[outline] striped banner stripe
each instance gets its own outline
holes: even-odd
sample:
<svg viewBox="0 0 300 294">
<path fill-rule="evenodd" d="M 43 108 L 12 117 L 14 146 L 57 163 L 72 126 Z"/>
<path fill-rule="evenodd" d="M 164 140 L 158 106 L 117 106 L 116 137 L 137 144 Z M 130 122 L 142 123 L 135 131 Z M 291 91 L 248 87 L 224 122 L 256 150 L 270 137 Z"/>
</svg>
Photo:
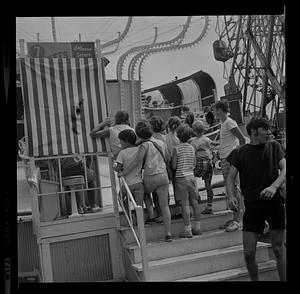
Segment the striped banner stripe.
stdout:
<svg viewBox="0 0 300 294">
<path fill-rule="evenodd" d="M 94 139 L 89 136 L 91 129 L 106 117 L 108 112 L 107 101 L 105 87 L 105 75 L 101 61 L 92 58 L 51 59 L 45 58 L 37 59 L 29 58 L 23 58 L 20 63 L 21 67 L 21 83 L 24 100 L 25 116 L 27 129 L 28 151 L 30 156 L 36 157 L 62 155 L 101 152 L 106 152 L 105 139 Z"/>
</svg>

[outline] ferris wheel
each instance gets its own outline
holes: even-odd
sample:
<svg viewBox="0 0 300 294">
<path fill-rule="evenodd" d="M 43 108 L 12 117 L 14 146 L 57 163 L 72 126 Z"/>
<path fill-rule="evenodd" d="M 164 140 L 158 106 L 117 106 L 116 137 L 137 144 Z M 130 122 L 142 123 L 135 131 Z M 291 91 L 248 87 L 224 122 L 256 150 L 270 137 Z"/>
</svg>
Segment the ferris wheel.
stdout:
<svg viewBox="0 0 300 294">
<path fill-rule="evenodd" d="M 241 15 L 237 16 L 218 16 L 215 29 L 219 39 L 213 43 L 214 56 L 216 60 L 223 62 L 223 76 L 227 83 L 224 87 L 225 95 L 240 94 L 242 105 L 242 110 L 244 115 L 251 113 L 257 115 L 257 114 L 268 117 L 274 124 L 278 126 L 278 119 L 284 117 L 285 111 L 285 63 L 286 59 L 285 44 L 285 19 L 284 15 Z"/>
</svg>

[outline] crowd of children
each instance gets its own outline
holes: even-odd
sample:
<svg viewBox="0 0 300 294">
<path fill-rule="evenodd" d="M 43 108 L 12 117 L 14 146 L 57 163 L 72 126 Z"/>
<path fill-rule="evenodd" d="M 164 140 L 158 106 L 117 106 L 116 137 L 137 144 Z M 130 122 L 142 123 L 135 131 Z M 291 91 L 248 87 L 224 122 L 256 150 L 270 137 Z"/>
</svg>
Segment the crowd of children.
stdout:
<svg viewBox="0 0 300 294">
<path fill-rule="evenodd" d="M 210 149 L 216 144 L 203 134 L 205 128 L 202 122 L 194 119 L 194 117 L 188 116 L 183 120 L 176 116 L 171 116 L 166 123 L 159 116 L 153 116 L 149 121 L 143 120 L 137 123 L 134 129 L 129 126 L 129 114 L 125 111 L 121 110 L 116 113 L 114 123 L 111 119 L 107 119 L 94 128 L 91 132 L 91 137 L 108 137 L 115 163 L 114 168 L 119 176 L 123 176 L 137 204 L 142 206 L 145 204 L 147 212 L 145 223 L 163 223 L 165 231 L 165 241 L 172 241 L 169 187 L 170 182 L 172 183 L 175 202 L 175 211 L 174 218 L 183 217 L 184 231 L 180 234 L 180 238 L 190 238 L 194 235 L 200 235 L 200 197 L 197 185 L 196 177 L 200 177 L 204 180 L 208 198 L 207 205 L 202 213 L 207 214 L 213 213 L 212 206 L 213 192 L 211 186 L 211 181 L 213 172 Z M 190 216 L 190 206 L 193 210 L 194 224 L 192 228 Z"/>
</svg>

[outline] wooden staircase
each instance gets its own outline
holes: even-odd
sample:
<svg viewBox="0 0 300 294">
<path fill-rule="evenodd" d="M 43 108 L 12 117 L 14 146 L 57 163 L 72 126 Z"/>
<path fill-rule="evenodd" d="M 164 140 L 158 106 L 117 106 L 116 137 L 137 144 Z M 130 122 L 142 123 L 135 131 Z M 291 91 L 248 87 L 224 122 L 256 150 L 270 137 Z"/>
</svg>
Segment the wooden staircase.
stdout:
<svg viewBox="0 0 300 294">
<path fill-rule="evenodd" d="M 172 220 L 172 234 L 175 239 L 171 242 L 165 242 L 163 224 L 145 225 L 146 238 L 147 244 L 147 254 L 149 261 L 149 271 L 150 281 L 233 281 L 250 280 L 246 269 L 243 255 L 242 236 L 242 231 L 226 232 L 218 227 L 232 218 L 232 212 L 226 209 L 226 201 L 224 196 L 215 196 L 213 206 L 214 213 L 211 215 L 201 215 L 201 227 L 202 235 L 191 238 L 178 238 L 179 234 L 184 228 L 182 219 L 176 220 Z M 123 224 L 119 230 L 121 240 L 123 244 L 123 256 L 127 281 L 143 281 L 143 270 L 140 250 L 135 241 L 132 232 L 128 226 L 126 226 L 125 217 L 121 216 L 121 224 Z M 271 253 L 271 245 L 267 243 L 258 242 L 256 256 L 259 269 L 259 276 L 261 281 L 278 281 L 279 279 L 274 258 Z M 200 206 L 202 212 L 207 199 L 203 199 Z M 171 205 L 172 210 L 175 208 Z"/>
</svg>

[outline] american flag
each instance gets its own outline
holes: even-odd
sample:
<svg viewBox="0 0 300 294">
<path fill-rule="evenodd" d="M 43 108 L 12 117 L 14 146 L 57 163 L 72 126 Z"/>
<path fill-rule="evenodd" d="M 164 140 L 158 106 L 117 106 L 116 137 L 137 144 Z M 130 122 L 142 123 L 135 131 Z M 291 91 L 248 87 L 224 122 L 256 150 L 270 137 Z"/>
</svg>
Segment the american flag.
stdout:
<svg viewBox="0 0 300 294">
<path fill-rule="evenodd" d="M 21 69 L 21 82 L 27 130 L 27 136 L 28 155 L 35 157 L 102 152 L 106 152 L 106 147 L 104 139 L 92 139 L 89 134 L 92 129 L 107 116 L 108 112 L 106 93 L 104 68 L 101 60 L 92 58 L 22 58 L 20 63 Z"/>
</svg>

